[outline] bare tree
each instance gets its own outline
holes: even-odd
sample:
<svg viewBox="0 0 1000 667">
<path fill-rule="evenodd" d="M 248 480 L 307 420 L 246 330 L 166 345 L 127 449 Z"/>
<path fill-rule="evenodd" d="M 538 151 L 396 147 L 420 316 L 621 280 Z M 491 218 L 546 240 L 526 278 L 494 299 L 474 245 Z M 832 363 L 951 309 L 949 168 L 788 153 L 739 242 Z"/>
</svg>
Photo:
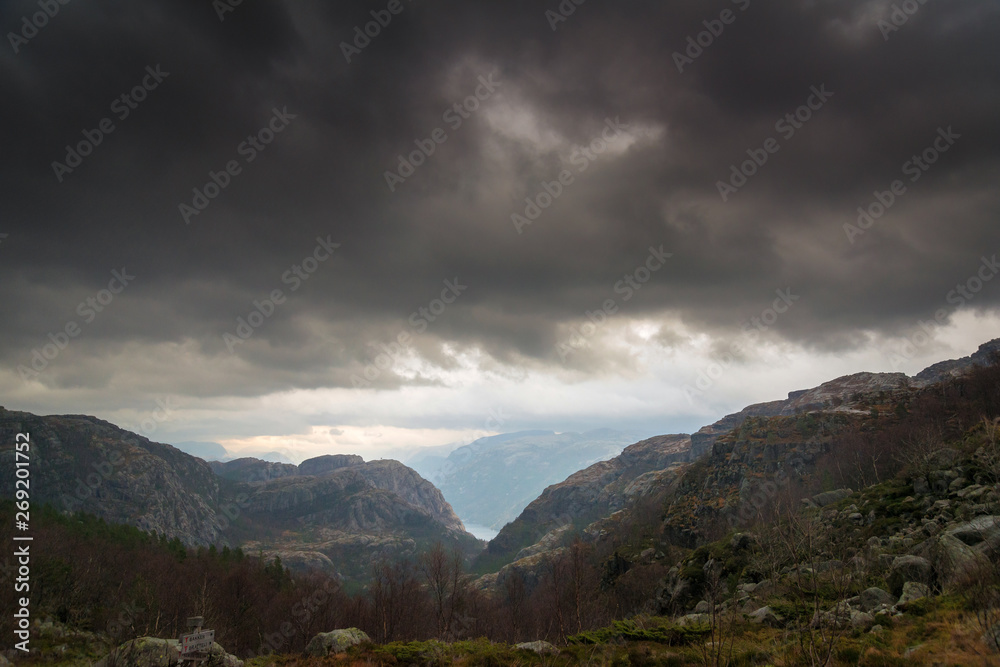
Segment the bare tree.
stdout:
<svg viewBox="0 0 1000 667">
<path fill-rule="evenodd" d="M 463 563 L 461 554 L 456 550 L 449 555 L 440 542 L 421 557 L 419 566 L 427 585 L 435 615 L 436 625 L 436 636 L 440 638 L 454 638 L 456 631 L 454 623 L 457 614 L 461 614 L 467 592 L 463 576 Z"/>
<path fill-rule="evenodd" d="M 506 612 L 506 622 L 509 632 L 509 641 L 514 642 L 521 638 L 521 632 L 524 627 L 524 616 L 526 609 L 526 590 L 522 575 L 517 571 L 512 569 L 503 577 L 503 608 Z"/>
<path fill-rule="evenodd" d="M 722 577 L 722 564 L 713 560 L 708 562 L 705 567 L 704 599 L 710 604 L 709 618 L 710 641 L 701 645 L 702 656 L 704 664 L 710 667 L 720 667 L 731 664 L 736 634 L 737 616 L 738 612 L 735 599 L 730 599 L 724 610 L 721 603 L 728 597 L 727 583 Z"/>
<path fill-rule="evenodd" d="M 983 428 L 985 441 L 983 447 L 977 452 L 976 457 L 987 473 L 994 484 L 1000 483 L 1000 417 L 990 419 L 984 416 L 981 422 Z"/>
<path fill-rule="evenodd" d="M 826 550 L 829 559 L 831 546 L 821 525 L 816 521 L 795 511 L 788 511 L 773 533 L 785 555 L 784 561 L 794 563 L 792 570 L 789 574 L 792 599 L 799 616 L 811 615 L 811 622 L 800 628 L 797 634 L 802 652 L 813 667 L 826 667 L 832 663 L 837 646 L 850 626 L 847 614 L 846 601 L 852 580 L 852 571 L 844 564 L 834 565 L 821 571 L 820 555 Z M 835 597 L 833 609 L 829 611 L 824 610 L 824 600 L 820 590 L 823 583 L 831 583 Z"/>
</svg>

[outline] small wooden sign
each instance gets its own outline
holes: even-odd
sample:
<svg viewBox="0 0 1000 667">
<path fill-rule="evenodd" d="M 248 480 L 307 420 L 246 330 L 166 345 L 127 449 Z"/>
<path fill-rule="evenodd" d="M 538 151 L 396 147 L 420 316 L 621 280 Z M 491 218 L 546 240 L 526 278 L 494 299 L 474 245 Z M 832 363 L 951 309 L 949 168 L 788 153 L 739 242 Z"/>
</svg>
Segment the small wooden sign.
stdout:
<svg viewBox="0 0 1000 667">
<path fill-rule="evenodd" d="M 214 630 L 203 630 L 203 631 L 186 635 L 182 635 L 180 639 L 181 647 L 180 654 L 185 655 L 210 649 L 214 641 Z"/>
</svg>

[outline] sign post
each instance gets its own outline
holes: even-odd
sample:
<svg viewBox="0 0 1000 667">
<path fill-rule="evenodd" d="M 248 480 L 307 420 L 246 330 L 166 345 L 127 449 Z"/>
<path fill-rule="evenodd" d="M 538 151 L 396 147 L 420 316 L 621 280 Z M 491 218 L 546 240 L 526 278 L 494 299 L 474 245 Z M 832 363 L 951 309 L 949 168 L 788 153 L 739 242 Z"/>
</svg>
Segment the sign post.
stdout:
<svg viewBox="0 0 1000 667">
<path fill-rule="evenodd" d="M 187 621 L 187 627 L 193 631 L 180 637 L 180 661 L 197 664 L 202 662 L 208 658 L 207 652 L 213 644 L 215 635 L 214 630 L 201 630 L 204 621 L 203 617 L 189 617 Z"/>
</svg>

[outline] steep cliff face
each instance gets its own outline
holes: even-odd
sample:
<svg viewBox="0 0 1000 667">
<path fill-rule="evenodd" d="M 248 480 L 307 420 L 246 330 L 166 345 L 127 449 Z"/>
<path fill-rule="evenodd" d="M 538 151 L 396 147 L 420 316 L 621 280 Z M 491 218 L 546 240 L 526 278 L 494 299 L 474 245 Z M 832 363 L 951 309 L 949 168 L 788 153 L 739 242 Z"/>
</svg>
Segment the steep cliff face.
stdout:
<svg viewBox="0 0 1000 667">
<path fill-rule="evenodd" d="M 0 440 L 13 443 L 16 432 L 28 432 L 31 440 L 32 499 L 33 503 L 48 503 L 68 511 L 82 511 L 97 515 L 110 522 L 132 524 L 142 529 L 179 537 L 191 546 L 226 542 L 223 532 L 226 524 L 217 513 L 222 501 L 219 481 L 207 464 L 168 445 L 159 444 L 95 418 L 84 416 L 59 416 L 43 417 L 0 409 Z M 13 476 L 4 476 L 0 483 L 0 491 L 4 497 L 13 497 Z M 5 448 L 0 454 L 4 469 L 13 469 L 13 450 Z"/>
<path fill-rule="evenodd" d="M 232 481 L 251 485 L 251 489 L 240 489 L 250 497 L 254 512 L 287 512 L 297 507 L 306 515 L 313 513 L 308 507 L 319 507 L 330 516 L 347 513 L 345 507 L 335 507 L 347 498 L 367 491 L 378 490 L 387 491 L 398 507 L 391 507 L 384 502 L 374 503 L 369 512 L 355 508 L 355 514 L 371 516 L 364 529 L 383 530 L 412 509 L 423 512 L 450 530 L 464 532 L 464 526 L 438 489 L 410 468 L 394 460 L 365 461 L 362 457 L 354 455 L 326 455 L 304 461 L 298 466 L 246 458 L 223 463 L 213 461 L 209 464 L 219 476 Z M 360 529 L 361 524 L 356 524 L 353 529 Z"/>
<path fill-rule="evenodd" d="M 321 475 L 291 475 L 240 488 L 247 496 L 244 506 L 248 515 L 305 525 L 321 525 L 334 530 L 387 533 L 407 524 L 437 522 L 444 529 L 464 534 L 464 528 L 437 488 L 397 461 L 376 461 L 333 469 Z"/>
<path fill-rule="evenodd" d="M 461 521 L 443 495 L 441 491 L 410 468 L 397 461 L 391 460 L 380 460 L 366 463 L 357 469 L 360 474 L 377 489 L 388 491 L 414 506 L 423 510 L 448 529 L 461 532 L 465 530 Z"/>
</svg>

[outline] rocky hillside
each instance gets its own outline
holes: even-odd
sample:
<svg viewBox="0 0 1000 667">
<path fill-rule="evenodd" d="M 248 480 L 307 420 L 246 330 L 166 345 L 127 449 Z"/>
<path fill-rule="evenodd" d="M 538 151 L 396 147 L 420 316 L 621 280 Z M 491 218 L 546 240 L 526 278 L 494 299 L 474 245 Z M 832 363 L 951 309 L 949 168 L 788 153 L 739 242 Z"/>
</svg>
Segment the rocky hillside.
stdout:
<svg viewBox="0 0 1000 667">
<path fill-rule="evenodd" d="M 66 511 L 82 511 L 99 516 L 110 522 L 130 524 L 145 530 L 179 537 L 189 545 L 204 545 L 227 542 L 224 531 L 227 524 L 218 510 L 226 499 L 219 480 L 206 463 L 167 445 L 157 443 L 93 417 L 81 416 L 39 416 L 0 408 L 0 438 L 5 442 L 14 442 L 15 434 L 26 431 L 31 436 L 32 502 L 51 504 Z M 0 496 L 14 498 L 14 476 L 4 476 L 0 482 Z M 3 469 L 13 470 L 13 448 L 4 448 L 0 453 Z"/>
<path fill-rule="evenodd" d="M 305 461 L 299 466 L 248 459 L 209 464 L 167 445 L 154 442 L 90 416 L 40 416 L 0 409 L 0 436 L 12 443 L 17 432 L 31 433 L 33 503 L 48 503 L 66 511 L 84 511 L 109 521 L 176 538 L 188 546 L 243 546 L 249 551 L 281 556 L 289 566 L 324 568 L 348 577 L 364 578 L 372 559 L 413 554 L 438 540 L 471 556 L 481 544 L 467 532 L 438 489 L 411 469 L 395 461 L 366 462 L 358 456 L 325 456 Z M 14 498 L 12 476 L 0 481 L 0 494 L 5 498 Z M 13 469 L 13 449 L 0 451 L 4 467 Z"/>
<path fill-rule="evenodd" d="M 514 521 L 506 525 L 489 544 L 486 559 L 496 564 L 527 557 L 559 545 L 559 537 L 566 534 L 570 526 L 582 527 L 636 502 L 662 484 L 664 476 L 670 474 L 670 467 L 689 458 L 690 436 L 681 434 L 654 437 L 631 445 L 615 458 L 594 464 L 545 489 Z"/>
<path fill-rule="evenodd" d="M 935 394 L 928 389 L 989 363 L 1000 347 L 1000 339 L 983 345 L 975 355 L 956 361 L 939 363 L 913 378 L 901 373 L 857 373 L 821 384 L 813 389 L 790 392 L 787 399 L 752 405 L 690 435 L 660 436 L 627 448 L 619 458 L 599 463 L 548 488 L 490 542 L 486 555 L 480 558 L 480 572 L 517 571 L 531 580 L 547 554 L 556 554 L 578 535 L 591 540 L 616 536 L 616 525 L 633 524 L 649 511 L 643 500 L 659 493 L 665 498 L 665 519 L 656 529 L 664 545 L 691 547 L 707 540 L 716 532 L 758 515 L 761 505 L 773 502 L 779 492 L 811 484 L 815 487 L 820 471 L 832 479 L 831 469 L 842 479 L 880 461 L 883 467 L 894 454 L 879 450 L 889 446 L 872 440 L 870 432 L 888 432 L 914 401 L 922 405 Z M 486 588 L 504 577 L 488 576 L 481 584 Z M 878 470 L 868 473 L 867 484 L 877 481 Z M 933 411 L 934 407 L 921 407 L 918 410 Z"/>
<path fill-rule="evenodd" d="M 596 462 L 612 458 L 637 439 L 636 435 L 607 429 L 601 429 L 582 433 L 556 433 L 549 431 L 525 431 L 482 438 L 451 452 L 430 477 L 464 520 L 498 530 L 514 518 L 549 485 L 562 481 L 569 475 Z"/>
</svg>

